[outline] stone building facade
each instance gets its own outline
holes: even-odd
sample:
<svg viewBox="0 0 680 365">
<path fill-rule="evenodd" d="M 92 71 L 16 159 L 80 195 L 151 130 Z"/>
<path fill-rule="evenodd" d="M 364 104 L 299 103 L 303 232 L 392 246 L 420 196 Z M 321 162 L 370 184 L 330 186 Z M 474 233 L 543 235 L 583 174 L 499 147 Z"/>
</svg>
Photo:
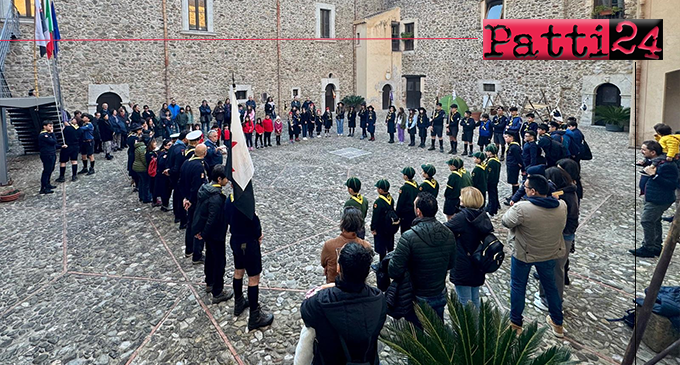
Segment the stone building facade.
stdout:
<svg viewBox="0 0 680 365">
<path fill-rule="evenodd" d="M 303 100 L 308 96 L 319 106 L 332 105 L 344 96 L 355 93 L 363 96 L 378 109 L 387 102 L 403 107 L 417 102 L 431 109 L 436 97 L 450 94 L 453 90 L 474 109 L 480 109 L 488 98 L 506 105 L 521 104 L 526 96 L 539 105 L 544 92 L 549 103 L 559 102 L 564 114 L 577 116 L 583 123 L 589 123 L 603 84 L 622 106 L 630 106 L 634 79 L 633 63 L 625 61 L 482 61 L 482 23 L 488 7 L 501 2 L 504 18 L 590 18 L 596 5 L 607 1 L 623 5 L 626 18 L 635 18 L 639 7 L 636 0 L 324 0 L 320 3 L 297 0 L 273 0 L 262 2 L 243 0 L 178 0 L 101 2 L 96 0 L 83 0 L 75 2 L 55 0 L 62 39 L 127 39 L 116 41 L 65 41 L 60 43 L 60 76 L 66 108 L 94 111 L 104 99 L 119 99 L 121 103 L 149 104 L 154 111 L 172 97 L 181 105 L 193 105 L 195 112 L 204 98 L 213 104 L 226 98 L 233 72 L 241 99 L 253 95 L 261 109 L 263 96 L 273 96 L 281 113 L 296 93 Z M 31 42 L 13 42 L 6 63 L 6 76 L 13 93 L 23 95 L 34 86 L 33 47 Z M 458 37 L 479 38 L 475 40 L 430 40 L 398 41 L 396 51 L 390 39 L 357 41 L 352 38 L 389 38 L 410 31 L 415 38 Z M 39 90 L 41 95 L 52 94 L 46 60 L 39 60 Z M 191 30 L 189 14 L 196 10 L 194 4 L 206 4 L 205 13 L 201 12 L 204 30 Z M 21 29 L 23 38 L 33 37 L 32 19 L 26 19 Z M 11 1 L 26 0 L 0 0 L 3 9 Z M 580 108 L 584 102 L 588 108 L 584 113 Z M 324 22 L 330 24 L 321 35 Z"/>
</svg>

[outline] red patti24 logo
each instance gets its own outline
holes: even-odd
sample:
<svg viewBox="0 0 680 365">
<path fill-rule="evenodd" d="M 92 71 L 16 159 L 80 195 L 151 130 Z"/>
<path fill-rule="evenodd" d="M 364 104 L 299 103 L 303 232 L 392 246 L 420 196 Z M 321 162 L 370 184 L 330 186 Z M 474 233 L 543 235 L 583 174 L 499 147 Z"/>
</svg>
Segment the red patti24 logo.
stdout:
<svg viewBox="0 0 680 365">
<path fill-rule="evenodd" d="M 484 20 L 483 55 L 484 60 L 663 60 L 662 20 L 585 19 L 581 20 L 561 19 L 544 19 L 540 20 L 530 19 Z"/>
</svg>

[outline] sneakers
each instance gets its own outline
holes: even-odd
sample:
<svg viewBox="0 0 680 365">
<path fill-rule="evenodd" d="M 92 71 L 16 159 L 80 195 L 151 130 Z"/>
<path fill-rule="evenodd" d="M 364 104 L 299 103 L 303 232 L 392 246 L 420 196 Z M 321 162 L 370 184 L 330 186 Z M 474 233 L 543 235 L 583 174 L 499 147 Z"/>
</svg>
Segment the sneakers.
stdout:
<svg viewBox="0 0 680 365">
<path fill-rule="evenodd" d="M 510 322 L 510 325 L 511 329 L 515 331 L 517 336 L 519 336 L 523 331 L 523 329 L 521 325 L 517 325 L 514 323 Z"/>
<path fill-rule="evenodd" d="M 426 150 L 431 151 L 435 150 L 435 147 L 433 146 L 431 147 Z"/>
<path fill-rule="evenodd" d="M 264 312 L 258 304 L 257 308 L 255 310 L 251 310 L 248 322 L 248 330 L 251 331 L 260 328 L 269 326 L 273 323 L 274 317 L 271 313 Z"/>
<path fill-rule="evenodd" d="M 564 330 L 562 325 L 556 325 L 552 320 L 549 314 L 548 316 L 547 314 L 546 319 L 547 324 L 551 327 L 553 335 L 558 338 L 563 338 L 564 336 Z"/>
<path fill-rule="evenodd" d="M 184 254 L 185 258 L 189 258 L 193 256 L 193 253 L 186 253 Z"/>
<path fill-rule="evenodd" d="M 307 137 L 303 137 L 303 141 L 305 141 L 309 139 Z"/>
<path fill-rule="evenodd" d="M 654 251 L 643 246 L 639 248 L 634 250 L 632 249 L 628 251 L 633 255 L 637 257 L 648 258 L 652 258 L 657 257 L 660 255 L 661 251 L 662 250 Z"/>
<path fill-rule="evenodd" d="M 249 306 L 249 303 L 247 298 L 242 296 L 242 297 L 235 299 L 234 308 L 234 316 L 237 317 L 241 315 Z"/>
<path fill-rule="evenodd" d="M 214 296 L 212 299 L 212 304 L 216 304 L 227 301 L 233 297 L 234 295 L 232 291 L 231 290 L 227 292 L 223 290 L 218 296 Z"/>
</svg>

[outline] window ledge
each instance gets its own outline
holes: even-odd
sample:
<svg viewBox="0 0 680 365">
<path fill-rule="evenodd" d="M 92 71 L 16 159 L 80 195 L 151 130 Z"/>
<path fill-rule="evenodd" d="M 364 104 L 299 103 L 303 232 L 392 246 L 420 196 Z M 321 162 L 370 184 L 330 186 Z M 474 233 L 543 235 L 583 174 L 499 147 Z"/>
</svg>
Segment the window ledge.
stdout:
<svg viewBox="0 0 680 365">
<path fill-rule="evenodd" d="M 202 36 L 215 37 L 218 35 L 214 32 L 207 31 L 189 30 L 183 30 L 179 33 L 183 35 L 198 36 Z"/>
<path fill-rule="evenodd" d="M 332 39 L 318 38 L 315 41 L 319 43 L 337 43 L 337 40 Z"/>
<path fill-rule="evenodd" d="M 411 55 L 415 54 L 415 50 L 405 50 L 401 52 L 403 53 L 401 54 L 406 55 Z"/>
</svg>

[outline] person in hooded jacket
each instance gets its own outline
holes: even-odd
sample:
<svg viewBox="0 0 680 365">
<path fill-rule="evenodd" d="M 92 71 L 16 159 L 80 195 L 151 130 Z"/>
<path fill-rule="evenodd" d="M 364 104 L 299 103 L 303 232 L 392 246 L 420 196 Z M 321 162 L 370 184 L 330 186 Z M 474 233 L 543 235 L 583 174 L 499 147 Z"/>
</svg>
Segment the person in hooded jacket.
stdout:
<svg viewBox="0 0 680 365">
<path fill-rule="evenodd" d="M 319 365 L 344 365 L 350 363 L 357 363 L 379 365 L 378 337 L 386 319 L 387 308 L 385 296 L 379 289 L 369 286 L 366 281 L 374 255 L 371 250 L 355 242 L 349 242 L 338 250 L 338 276 L 335 282 L 312 290 L 308 293 L 301 306 L 300 313 L 305 325 L 296 352 L 296 363 Z M 311 332 L 311 336 L 304 336 L 305 332 Z"/>
<path fill-rule="evenodd" d="M 445 282 L 448 271 L 455 267 L 456 257 L 456 241 L 452 232 L 435 219 L 438 207 L 436 198 L 431 193 L 420 192 L 415 201 L 416 218 L 413 222 L 412 228 L 401 236 L 392 258 L 389 263 L 388 271 L 389 277 L 397 281 L 402 279 L 409 272 L 415 298 L 418 302 L 427 303 L 434 309 L 438 316 L 443 319 L 443 314 L 447 299 Z M 406 320 L 418 326 L 421 326 L 413 310 L 405 316 Z"/>
<path fill-rule="evenodd" d="M 142 139 L 138 139 L 134 146 L 134 158 L 132 167 L 133 171 L 137 177 L 139 183 L 137 187 L 138 189 L 139 201 L 145 203 L 152 203 L 152 196 L 150 188 L 150 177 L 148 173 L 148 167 L 146 157 L 147 146 Z"/>
<path fill-rule="evenodd" d="M 196 239 L 205 241 L 206 250 L 204 271 L 205 275 L 206 291 L 212 293 L 212 303 L 216 304 L 233 298 L 233 291 L 224 291 L 224 276 L 226 264 L 226 235 L 229 222 L 227 221 L 228 217 L 224 209 L 226 198 L 221 189 L 229 183 L 223 165 L 216 165 L 211 172 L 211 182 L 203 185 L 199 188 L 197 195 L 197 205 L 194 216 L 191 230 L 194 234 Z"/>
<path fill-rule="evenodd" d="M 460 198 L 462 209 L 444 224 L 455 235 L 457 250 L 455 268 L 451 271 L 450 280 L 454 283 L 459 302 L 464 305 L 471 301 L 478 309 L 480 305 L 479 288 L 485 281 L 485 273 L 477 268 L 472 260 L 471 256 L 483 241 L 486 236 L 493 232 L 493 226 L 489 217 L 482 208 L 484 204 L 484 197 L 476 187 L 468 186 L 461 190 Z"/>
<path fill-rule="evenodd" d="M 557 259 L 554 272 L 555 277 L 555 281 L 560 299 L 563 299 L 564 287 L 568 281 L 567 276 L 567 270 L 569 259 L 569 254 L 575 238 L 575 234 L 579 224 L 579 200 L 576 193 L 576 186 L 571 176 L 564 170 L 557 167 L 550 167 L 545 172 L 546 178 L 554 184 L 557 190 L 551 195 L 567 204 L 567 217 L 566 224 L 562 232 L 565 243 L 565 250 L 566 254 L 561 258 Z M 539 284 L 539 297 L 533 302 L 537 307 L 544 311 L 548 311 L 548 307 L 543 287 Z"/>
</svg>

